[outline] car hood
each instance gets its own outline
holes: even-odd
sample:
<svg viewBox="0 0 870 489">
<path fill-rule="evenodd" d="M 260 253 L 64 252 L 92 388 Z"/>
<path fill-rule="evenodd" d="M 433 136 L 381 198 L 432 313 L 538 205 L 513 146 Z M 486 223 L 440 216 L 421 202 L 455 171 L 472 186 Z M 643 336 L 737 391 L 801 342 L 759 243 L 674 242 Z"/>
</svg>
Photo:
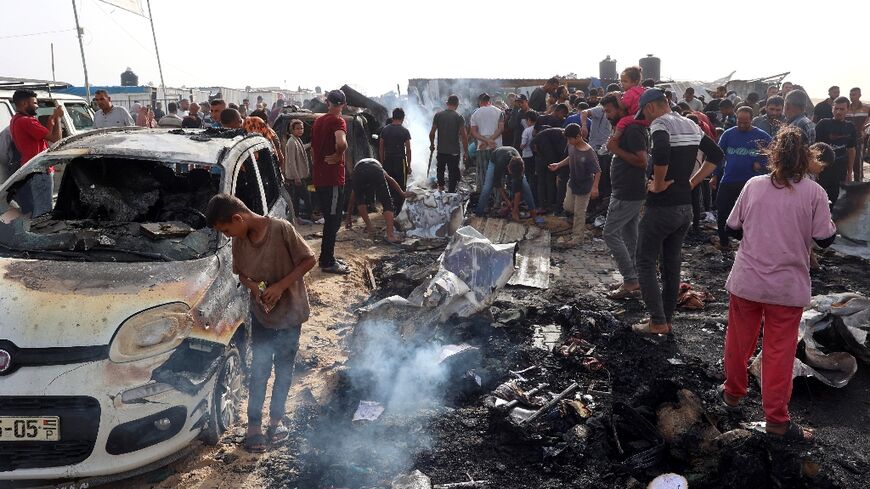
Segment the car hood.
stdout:
<svg viewBox="0 0 870 489">
<path fill-rule="evenodd" d="M 146 309 L 172 302 L 183 302 L 194 308 L 218 274 L 219 260 L 217 256 L 188 261 L 124 263 L 29 260 L 0 258 L 0 339 L 8 339 L 21 348 L 32 348 L 107 345 L 120 325 L 130 316 Z"/>
</svg>

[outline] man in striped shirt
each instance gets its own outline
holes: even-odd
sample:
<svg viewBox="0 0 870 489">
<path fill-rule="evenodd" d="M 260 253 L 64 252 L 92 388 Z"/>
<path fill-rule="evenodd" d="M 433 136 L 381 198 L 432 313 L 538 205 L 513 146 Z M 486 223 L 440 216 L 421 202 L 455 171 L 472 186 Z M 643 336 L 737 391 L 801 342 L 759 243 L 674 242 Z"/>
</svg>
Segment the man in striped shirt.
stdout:
<svg viewBox="0 0 870 489">
<path fill-rule="evenodd" d="M 647 186 L 646 210 L 640 222 L 636 256 L 636 264 L 642 296 L 650 316 L 650 320 L 633 326 L 634 332 L 648 334 L 668 334 L 672 332 L 672 324 L 680 282 L 681 254 L 682 243 L 692 221 L 692 189 L 712 173 L 724 158 L 723 152 L 711 138 L 703 133 L 700 127 L 692 121 L 672 111 L 664 92 L 654 88 L 644 92 L 640 99 L 636 118 L 650 120 L 652 174 Z M 699 149 L 707 157 L 703 166 L 692 175 Z M 658 285 L 657 265 L 661 255 L 662 289 Z"/>
</svg>

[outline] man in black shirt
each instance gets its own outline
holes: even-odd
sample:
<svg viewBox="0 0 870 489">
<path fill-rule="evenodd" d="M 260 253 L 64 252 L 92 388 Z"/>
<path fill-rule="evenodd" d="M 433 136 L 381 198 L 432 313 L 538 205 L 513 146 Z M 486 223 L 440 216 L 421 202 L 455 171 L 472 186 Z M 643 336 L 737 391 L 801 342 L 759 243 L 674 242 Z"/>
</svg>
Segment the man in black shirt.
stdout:
<svg viewBox="0 0 870 489">
<path fill-rule="evenodd" d="M 545 126 L 561 128 L 570 111 L 567 104 L 561 103 L 556 105 L 552 113 L 553 114 L 540 115 L 538 118 L 534 127 L 536 133 L 540 132 Z"/>
<path fill-rule="evenodd" d="M 457 95 L 449 95 L 447 102 L 447 109 L 435 114 L 429 135 L 430 143 L 430 151 L 434 151 L 436 147 L 435 140 L 437 132 L 438 141 L 437 150 L 437 181 L 439 189 L 444 190 L 445 186 L 445 169 L 449 170 L 449 179 L 448 192 L 454 193 L 460 178 L 460 155 L 465 154 L 465 161 L 469 161 L 468 154 L 468 140 L 464 117 L 458 113 L 459 99 Z"/>
<path fill-rule="evenodd" d="M 538 113 L 542 113 L 546 112 L 547 106 L 547 94 L 554 94 L 559 85 L 559 81 L 557 77 L 552 77 L 541 87 L 536 88 L 532 93 L 529 99 L 529 106 Z"/>
<path fill-rule="evenodd" d="M 845 97 L 838 97 L 834 102 L 832 111 L 833 117 L 820 120 L 816 127 L 816 141 L 829 144 L 835 152 L 835 159 L 833 165 L 825 167 L 819 175 L 818 182 L 826 191 L 831 205 L 837 202 L 841 182 L 852 182 L 853 166 L 856 155 L 857 132 L 852 122 L 845 120 L 849 105 L 849 99 Z"/>
<path fill-rule="evenodd" d="M 650 320 L 633 326 L 635 332 L 649 334 L 666 334 L 672 332 L 672 324 L 680 283 L 681 251 L 682 243 L 692 221 L 692 189 L 713 172 L 724 159 L 724 154 L 715 142 L 703 133 L 700 127 L 692 121 L 672 111 L 663 91 L 650 88 L 641 96 L 637 118 L 650 120 L 652 176 L 647 186 L 646 209 L 640 223 L 636 257 L 638 275 L 642 296 L 650 316 Z M 705 164 L 692 175 L 699 148 L 706 158 Z M 662 289 L 658 285 L 657 266 L 661 255 Z"/>
<path fill-rule="evenodd" d="M 616 291 L 609 296 L 613 299 L 619 299 L 638 294 L 640 288 L 635 260 L 640 214 L 646 195 L 647 178 L 646 171 L 648 158 L 649 138 L 646 128 L 639 124 L 629 124 L 618 139 L 611 138 L 606 147 L 613 156 L 610 166 L 611 191 L 603 234 L 603 238 L 611 253 L 623 278 L 623 282 Z M 621 118 L 627 116 L 626 109 L 619 103 L 619 93 L 610 93 L 601 100 L 607 119 L 615 126 Z"/>
<path fill-rule="evenodd" d="M 532 140 L 531 145 L 535 158 L 537 181 L 538 213 L 553 212 L 561 208 L 557 200 L 557 189 L 556 178 L 560 173 L 549 171 L 548 165 L 562 161 L 567 155 L 567 140 L 564 135 L 564 130 L 560 127 L 554 127 L 541 130 Z"/>
<path fill-rule="evenodd" d="M 364 202 L 365 196 L 373 193 L 383 207 L 383 214 L 386 226 L 386 239 L 393 244 L 400 241 L 394 234 L 394 212 L 391 194 L 400 194 L 404 197 L 412 197 L 413 193 L 405 192 L 393 178 L 386 173 L 380 162 L 371 158 L 365 158 L 356 163 L 353 169 L 351 177 L 352 190 L 348 201 L 346 223 L 346 228 L 350 230 L 352 223 L 353 209 L 358 197 L 361 202 L 357 207 L 358 214 L 362 217 L 369 235 L 374 239 L 374 229 L 368 214 L 368 205 Z"/>
<path fill-rule="evenodd" d="M 388 174 L 399 183 L 402 190 L 406 190 L 407 177 L 411 172 L 411 148 L 410 144 L 411 136 L 408 130 L 402 126 L 405 116 L 403 109 L 397 107 L 393 112 L 390 124 L 381 129 L 379 140 L 379 158 Z M 396 193 L 392 197 L 396 213 L 400 211 L 404 200 L 401 194 Z"/>
<path fill-rule="evenodd" d="M 833 118 L 833 108 L 835 100 L 840 97 L 840 90 L 838 86 L 831 86 L 828 91 L 829 97 L 825 100 L 815 106 L 813 112 L 813 122 L 818 123 L 824 119 L 829 119 Z"/>
</svg>

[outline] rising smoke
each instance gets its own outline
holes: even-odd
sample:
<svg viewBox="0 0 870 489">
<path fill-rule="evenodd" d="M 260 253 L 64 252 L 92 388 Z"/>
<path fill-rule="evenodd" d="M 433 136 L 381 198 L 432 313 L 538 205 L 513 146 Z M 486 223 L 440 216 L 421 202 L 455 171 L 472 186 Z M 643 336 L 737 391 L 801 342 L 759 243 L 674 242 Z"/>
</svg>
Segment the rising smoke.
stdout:
<svg viewBox="0 0 870 489">
<path fill-rule="evenodd" d="M 448 362 L 440 362 L 441 345 L 434 343 L 418 343 L 406 341 L 392 322 L 381 320 L 364 320 L 355 327 L 352 351 L 338 395 L 345 397 L 334 400 L 325 417 L 307 438 L 317 456 L 315 463 L 323 473 L 316 476 L 320 484 L 357 487 L 367 478 L 407 472 L 412 468 L 415 454 L 430 450 L 432 443 L 428 428 L 429 420 L 441 407 L 453 372 Z M 372 401 L 380 403 L 386 410 L 376 421 L 350 422 L 360 401 Z M 353 482 L 347 483 L 347 477 L 356 478 Z"/>
</svg>

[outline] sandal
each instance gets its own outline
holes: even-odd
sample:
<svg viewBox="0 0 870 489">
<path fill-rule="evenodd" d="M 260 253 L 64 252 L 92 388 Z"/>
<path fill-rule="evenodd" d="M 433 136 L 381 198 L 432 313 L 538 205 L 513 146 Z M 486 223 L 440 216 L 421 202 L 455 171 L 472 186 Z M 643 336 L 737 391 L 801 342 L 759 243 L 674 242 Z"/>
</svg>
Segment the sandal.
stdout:
<svg viewBox="0 0 870 489">
<path fill-rule="evenodd" d="M 719 397 L 722 405 L 726 411 L 734 413 L 740 412 L 741 408 L 738 400 L 738 405 L 733 405 L 727 402 L 726 397 L 726 393 L 724 389 L 724 385 L 720 384 L 716 390 Z"/>
<path fill-rule="evenodd" d="M 767 435 L 774 438 L 790 442 L 813 442 L 815 439 L 814 430 L 805 428 L 794 422 L 789 422 L 785 433 L 781 434 L 766 431 Z"/>
<path fill-rule="evenodd" d="M 270 426 L 267 430 L 267 437 L 269 441 L 272 445 L 278 444 L 288 439 L 290 433 L 289 429 L 282 424 L 280 424 L 276 426 Z"/>
<path fill-rule="evenodd" d="M 632 297 L 636 297 L 640 295 L 640 289 L 629 290 L 624 288 L 620 286 L 613 292 L 607 295 L 608 299 L 617 300 L 624 299 Z"/>
<path fill-rule="evenodd" d="M 258 434 L 246 436 L 243 445 L 244 449 L 250 453 L 265 453 L 267 446 L 266 444 L 267 440 L 266 436 L 261 433 Z"/>
<path fill-rule="evenodd" d="M 648 335 L 662 335 L 673 336 L 673 331 L 672 326 L 668 325 L 667 331 L 659 333 L 651 330 L 651 321 L 648 320 L 643 322 L 632 325 L 631 329 L 634 333 Z"/>
<path fill-rule="evenodd" d="M 322 267 L 321 271 L 325 273 L 329 273 L 343 275 L 350 273 L 350 268 L 346 264 L 336 261 L 333 265 L 326 267 Z"/>
</svg>

